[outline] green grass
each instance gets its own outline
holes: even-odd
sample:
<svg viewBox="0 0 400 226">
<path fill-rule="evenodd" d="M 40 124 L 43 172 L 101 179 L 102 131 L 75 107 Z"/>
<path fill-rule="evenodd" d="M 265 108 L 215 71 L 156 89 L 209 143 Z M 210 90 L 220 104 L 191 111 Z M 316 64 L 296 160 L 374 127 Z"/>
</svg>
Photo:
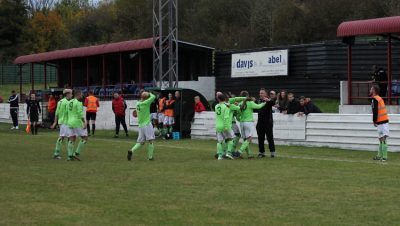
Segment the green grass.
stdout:
<svg viewBox="0 0 400 226">
<path fill-rule="evenodd" d="M 323 113 L 338 113 L 339 111 L 340 100 L 336 99 L 332 99 L 316 98 L 317 99 L 312 99 L 312 100 L 320 109 Z"/>
<path fill-rule="evenodd" d="M 9 96 L 11 95 L 11 91 L 14 90 L 19 93 L 20 89 L 20 88 L 19 84 L 0 84 L 0 97 L 2 97 L 4 101 L 7 101 Z M 22 87 L 22 92 L 24 93 L 28 93 L 31 89 L 31 84 L 23 84 Z M 35 89 L 42 89 L 44 88 L 44 84 L 36 83 L 35 84 Z M 48 87 L 52 87 L 56 86 L 56 83 L 48 83 Z"/>
<path fill-rule="evenodd" d="M 51 160 L 57 132 L 40 131 L 38 136 L 28 135 L 21 131 L 9 131 L 9 125 L 0 124 L 0 151 L 2 157 L 0 161 L 0 225 L 399 225 L 400 219 L 399 193 L 400 187 L 399 173 L 400 163 L 400 155 L 393 153 L 389 154 L 390 161 L 383 163 L 371 161 L 374 153 L 323 148 L 290 147 L 282 146 L 277 147 L 278 157 L 274 159 L 221 161 L 214 160 L 215 141 L 184 140 L 180 141 L 156 140 L 155 161 L 150 162 L 146 160 L 146 151 L 142 150 L 135 157 L 133 162 L 126 161 L 126 152 L 134 142 L 135 137 L 112 139 L 112 131 L 99 131 L 97 135 L 91 138 L 81 157 L 83 162 L 65 162 L 65 149 L 63 153 L 64 160 Z"/>
</svg>

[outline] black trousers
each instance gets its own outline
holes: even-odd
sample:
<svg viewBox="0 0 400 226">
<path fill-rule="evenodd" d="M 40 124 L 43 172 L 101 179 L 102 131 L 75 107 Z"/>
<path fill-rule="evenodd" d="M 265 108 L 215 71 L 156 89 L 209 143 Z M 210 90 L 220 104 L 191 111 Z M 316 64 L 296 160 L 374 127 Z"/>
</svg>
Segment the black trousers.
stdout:
<svg viewBox="0 0 400 226">
<path fill-rule="evenodd" d="M 273 123 L 270 123 L 268 124 L 259 125 L 258 123 L 256 127 L 258 138 L 259 152 L 261 153 L 265 153 L 265 146 L 264 148 L 265 137 L 267 137 L 267 139 L 269 147 L 270 152 L 275 152 L 275 145 L 273 135 Z"/>
<path fill-rule="evenodd" d="M 175 115 L 175 122 L 173 126 L 173 132 L 180 132 L 181 130 L 181 119 L 180 121 L 181 116 L 179 115 Z"/>
<path fill-rule="evenodd" d="M 115 116 L 116 128 L 116 133 L 118 136 L 120 128 L 120 124 L 122 124 L 123 127 L 126 134 L 128 133 L 127 126 L 125 120 L 125 116 Z"/>
<path fill-rule="evenodd" d="M 14 127 L 18 126 L 18 109 L 10 109 L 10 113 L 13 123 L 13 125 Z"/>
</svg>

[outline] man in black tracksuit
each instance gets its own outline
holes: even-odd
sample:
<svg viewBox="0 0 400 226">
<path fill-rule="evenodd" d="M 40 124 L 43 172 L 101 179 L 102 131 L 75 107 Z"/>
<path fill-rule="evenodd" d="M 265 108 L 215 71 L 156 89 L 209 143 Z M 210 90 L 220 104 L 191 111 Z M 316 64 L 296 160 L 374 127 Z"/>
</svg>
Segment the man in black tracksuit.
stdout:
<svg viewBox="0 0 400 226">
<path fill-rule="evenodd" d="M 14 90 L 11 92 L 11 96 L 10 96 L 8 101 L 10 105 L 10 113 L 13 123 L 13 127 L 10 129 L 19 129 L 18 126 L 18 116 L 19 106 L 18 95 Z"/>
<path fill-rule="evenodd" d="M 256 127 L 258 138 L 259 152 L 258 157 L 261 158 L 265 157 L 265 146 L 264 148 L 265 137 L 267 137 L 267 141 L 268 141 L 271 158 L 275 157 L 275 147 L 273 135 L 273 120 L 272 107 L 273 107 L 275 103 L 275 99 L 268 99 L 266 90 L 262 88 L 259 93 L 260 97 L 260 99 L 256 102 L 260 103 L 264 103 L 265 101 L 266 105 L 265 106 L 258 110 L 258 119 Z"/>
</svg>

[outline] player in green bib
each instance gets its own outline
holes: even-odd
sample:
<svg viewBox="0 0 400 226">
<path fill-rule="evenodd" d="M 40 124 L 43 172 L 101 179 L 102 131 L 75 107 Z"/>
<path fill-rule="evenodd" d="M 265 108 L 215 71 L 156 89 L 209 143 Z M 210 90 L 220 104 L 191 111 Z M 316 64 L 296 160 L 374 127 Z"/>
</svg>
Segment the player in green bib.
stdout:
<svg viewBox="0 0 400 226">
<path fill-rule="evenodd" d="M 69 129 L 68 155 L 68 160 L 76 160 L 80 161 L 79 156 L 85 145 L 86 145 L 88 136 L 86 128 L 86 120 L 84 116 L 84 111 L 82 102 L 78 100 L 82 99 L 82 92 L 79 90 L 75 90 L 75 97 L 69 101 L 67 109 L 68 119 L 66 123 Z M 81 139 L 74 153 L 74 147 L 77 135 L 81 138 Z"/>
<path fill-rule="evenodd" d="M 58 123 L 60 129 L 60 133 L 59 137 L 56 142 L 56 145 L 53 157 L 55 159 L 61 159 L 60 152 L 61 152 L 61 148 L 66 137 L 67 139 L 68 135 L 68 128 L 66 124 L 66 122 L 68 119 L 67 109 L 69 101 L 72 97 L 72 90 L 68 89 L 64 89 L 63 92 L 64 98 L 60 100 L 57 104 L 56 112 L 55 113 L 55 118 L 51 128 L 54 129 Z"/>
<path fill-rule="evenodd" d="M 151 104 L 153 103 L 156 97 L 152 94 L 144 91 L 141 95 L 141 99 L 137 102 L 136 109 L 134 112 L 134 116 L 138 118 L 139 135 L 138 136 L 137 142 L 132 149 L 128 151 L 127 159 L 131 162 L 134 153 L 140 149 L 148 140 L 148 160 L 153 160 L 154 145 L 153 142 L 155 138 L 154 129 L 152 123 L 150 109 Z"/>
<path fill-rule="evenodd" d="M 243 142 L 239 150 L 241 156 L 243 152 L 247 152 L 247 154 L 249 158 L 253 158 L 254 157 L 250 149 L 250 145 L 252 136 L 252 133 L 255 128 L 254 127 L 254 123 L 253 114 L 255 109 L 259 109 L 263 107 L 266 103 L 256 104 L 252 98 L 250 98 L 249 93 L 246 91 L 242 91 L 240 95 L 241 96 L 246 97 L 246 99 L 240 103 L 241 114 L 240 115 L 240 119 L 241 135 L 244 141 Z"/>
</svg>

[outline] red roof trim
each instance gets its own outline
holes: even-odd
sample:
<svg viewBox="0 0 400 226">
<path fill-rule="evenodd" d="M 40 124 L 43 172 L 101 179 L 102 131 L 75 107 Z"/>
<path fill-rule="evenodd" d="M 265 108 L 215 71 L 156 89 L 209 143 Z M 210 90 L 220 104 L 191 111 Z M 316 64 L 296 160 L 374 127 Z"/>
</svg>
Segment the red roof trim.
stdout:
<svg viewBox="0 0 400 226">
<path fill-rule="evenodd" d="M 36 63 L 70 58 L 82 57 L 113 53 L 131 51 L 146 49 L 152 49 L 153 38 L 148 38 L 146 39 L 141 39 L 121 42 L 115 43 L 110 43 L 101 45 L 85 47 L 68 49 L 64 50 L 59 50 L 48 52 L 36 54 L 27 55 L 18 57 L 14 60 L 14 64 Z"/>
<path fill-rule="evenodd" d="M 400 16 L 396 16 L 392 17 L 388 17 L 364 20 L 350 21 L 344 22 L 340 24 L 337 30 L 337 36 L 340 37 L 358 36 L 363 35 L 375 35 L 393 33 L 400 33 Z"/>
</svg>

